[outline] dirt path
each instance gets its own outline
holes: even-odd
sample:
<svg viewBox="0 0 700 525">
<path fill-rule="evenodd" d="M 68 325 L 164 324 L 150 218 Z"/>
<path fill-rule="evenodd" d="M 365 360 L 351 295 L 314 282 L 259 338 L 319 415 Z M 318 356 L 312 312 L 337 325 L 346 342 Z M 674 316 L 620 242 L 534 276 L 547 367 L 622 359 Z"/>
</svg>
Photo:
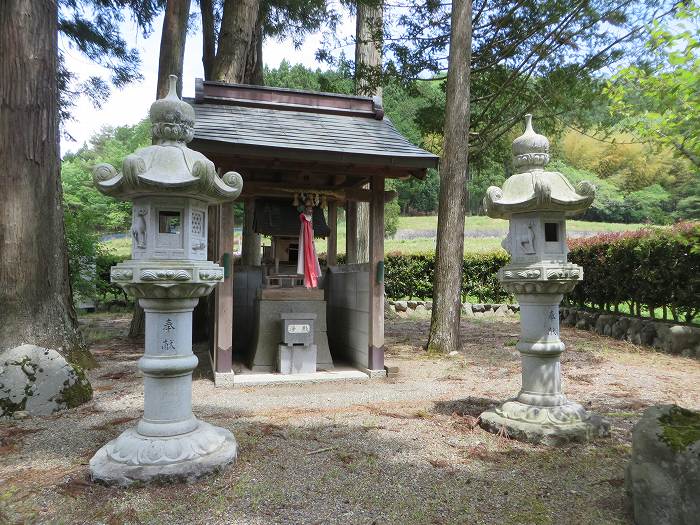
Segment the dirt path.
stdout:
<svg viewBox="0 0 700 525">
<path fill-rule="evenodd" d="M 200 374 L 193 387 L 196 414 L 233 432 L 240 444 L 240 459 L 233 468 L 194 484 L 140 487 L 123 490 L 95 485 L 87 480 L 87 461 L 100 446 L 133 423 L 140 415 L 142 384 L 134 366 L 142 347 L 122 337 L 107 338 L 128 328 L 126 320 L 101 319 L 90 323 L 94 353 L 102 366 L 90 372 L 96 398 L 82 407 L 50 417 L 0 423 L 0 523 L 200 523 L 271 524 L 275 523 L 392 524 L 527 524 L 630 523 L 624 508 L 622 483 L 624 466 L 629 454 L 630 429 L 647 405 L 674 402 L 696 409 L 700 407 L 700 362 L 667 356 L 587 332 L 564 329 L 562 336 L 569 347 L 562 363 L 567 395 L 611 419 L 613 437 L 590 444 L 552 449 L 505 440 L 473 426 L 473 419 L 484 407 L 515 394 L 519 387 L 519 359 L 514 347 L 518 331 L 517 321 L 463 323 L 464 347 L 459 357 L 427 357 L 420 348 L 429 327 L 426 319 L 387 321 L 387 363 L 401 367 L 398 379 L 296 386 L 287 385 L 221 390 Z"/>
</svg>

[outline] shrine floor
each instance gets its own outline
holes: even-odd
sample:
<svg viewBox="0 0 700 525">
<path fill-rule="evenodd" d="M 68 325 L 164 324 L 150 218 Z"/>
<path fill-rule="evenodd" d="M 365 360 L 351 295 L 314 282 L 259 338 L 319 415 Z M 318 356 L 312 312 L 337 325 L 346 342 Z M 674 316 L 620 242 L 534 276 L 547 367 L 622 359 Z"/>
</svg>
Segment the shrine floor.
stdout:
<svg viewBox="0 0 700 525">
<path fill-rule="evenodd" d="M 457 356 L 427 356 L 422 349 L 430 321 L 426 318 L 387 320 L 387 364 L 400 367 L 398 377 L 382 380 L 215 388 L 205 358 L 196 373 L 193 396 L 195 413 L 202 419 L 231 430 L 240 444 L 240 458 L 232 468 L 192 484 L 136 486 L 124 490 L 90 483 L 86 466 L 94 451 L 139 419 L 143 388 L 136 366 L 143 344 L 125 338 L 129 317 L 99 314 L 81 320 L 100 366 L 88 372 L 95 394 L 91 403 L 49 417 L 0 421 L 0 523 L 279 524 L 577 524 L 632 523 L 625 509 L 623 477 L 630 450 L 631 428 L 648 405 L 674 402 L 690 408 L 700 409 L 700 361 L 666 355 L 587 332 L 564 328 L 561 335 L 568 347 L 561 364 L 566 395 L 611 421 L 612 437 L 587 444 L 553 448 L 525 444 L 485 432 L 475 425 L 475 418 L 485 407 L 516 394 L 520 384 L 520 364 L 517 352 L 518 319 L 465 321 L 462 325 L 463 349 Z"/>
</svg>

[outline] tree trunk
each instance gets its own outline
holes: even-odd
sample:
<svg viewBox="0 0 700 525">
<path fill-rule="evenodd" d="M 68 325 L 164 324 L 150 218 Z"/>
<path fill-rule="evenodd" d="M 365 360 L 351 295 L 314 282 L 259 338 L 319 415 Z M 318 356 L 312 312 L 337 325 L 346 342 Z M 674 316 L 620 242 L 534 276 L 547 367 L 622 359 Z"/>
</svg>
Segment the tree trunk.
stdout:
<svg viewBox="0 0 700 525">
<path fill-rule="evenodd" d="M 202 58 L 205 80 L 211 80 L 216 53 L 215 46 L 216 45 L 215 30 L 214 11 L 213 0 L 200 0 L 200 6 L 202 22 L 203 45 Z"/>
<path fill-rule="evenodd" d="M 128 336 L 131 338 L 137 338 L 145 335 L 145 313 L 142 307 L 138 303 L 136 299 Z"/>
<path fill-rule="evenodd" d="M 157 99 L 166 97 L 169 87 L 169 74 L 177 75 L 179 80 L 177 88 L 178 97 L 182 95 L 182 86 L 183 80 L 182 75 L 187 26 L 190 7 L 190 0 L 168 0 L 164 18 L 160 46 L 157 93 Z"/>
<path fill-rule="evenodd" d="M 363 3 L 357 3 L 355 59 L 355 73 L 356 91 L 357 95 L 376 96 L 382 97 L 381 74 L 382 48 L 383 44 L 382 40 L 383 10 L 382 1 L 378 0 L 374 6 Z"/>
<path fill-rule="evenodd" d="M 72 362 L 85 366 L 94 365 L 94 360 L 82 341 L 71 296 L 64 228 L 60 172 L 57 70 L 57 3 L 40 0 L 7 0 L 0 11 L 0 166 L 0 290 L 0 351 L 27 343 L 55 349 Z"/>
<path fill-rule="evenodd" d="M 427 347 L 429 351 L 440 352 L 458 351 L 460 347 L 459 335 L 461 306 L 460 296 L 464 242 L 464 224 L 467 195 L 466 189 L 468 156 L 470 71 L 472 28 L 471 16 L 472 12 L 471 0 L 463 2 L 454 2 L 452 7 L 444 136 L 444 153 L 440 161 L 440 185 L 436 253 L 433 292 L 433 306 L 429 339 Z"/>
<path fill-rule="evenodd" d="M 382 41 L 380 37 L 383 20 L 383 9 L 381 0 L 375 5 L 368 5 L 364 3 L 357 3 L 355 59 L 355 77 L 356 91 L 358 95 L 382 96 L 381 75 Z M 369 262 L 369 202 L 357 202 L 357 239 L 355 260 L 360 263 Z M 369 189 L 369 185 L 364 185 L 364 189 Z"/>
<path fill-rule="evenodd" d="M 264 85 L 264 76 L 262 52 L 263 38 L 263 11 L 259 11 L 259 15 L 250 45 L 246 63 L 243 82 L 247 84 L 258 85 Z"/>
<path fill-rule="evenodd" d="M 240 83 L 244 81 L 246 66 L 251 44 L 256 30 L 260 0 L 225 0 L 218 42 L 218 47 L 212 70 L 212 79 L 232 83 Z"/>
<path fill-rule="evenodd" d="M 244 223 L 242 227 L 241 262 L 242 266 L 259 266 L 261 263 L 261 238 L 260 234 L 255 234 L 253 226 L 255 202 L 253 198 L 248 198 L 245 200 L 244 217 Z"/>
</svg>

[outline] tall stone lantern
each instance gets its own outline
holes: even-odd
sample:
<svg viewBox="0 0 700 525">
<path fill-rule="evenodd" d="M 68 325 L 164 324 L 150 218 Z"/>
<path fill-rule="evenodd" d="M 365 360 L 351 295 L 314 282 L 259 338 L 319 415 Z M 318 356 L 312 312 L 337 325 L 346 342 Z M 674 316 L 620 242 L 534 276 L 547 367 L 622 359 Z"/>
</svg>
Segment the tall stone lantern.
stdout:
<svg viewBox="0 0 700 525">
<path fill-rule="evenodd" d="M 138 365 L 144 376 L 144 413 L 136 427 L 127 430 L 101 448 L 89 462 L 92 479 L 119 485 L 156 479 L 192 479 L 231 463 L 237 456 L 237 444 L 231 432 L 199 420 L 192 414 L 192 373 L 199 361 L 192 351 L 192 312 L 200 297 L 207 296 L 224 277 L 224 268 L 207 260 L 207 205 L 234 201 L 239 195 L 243 184 L 239 174 L 230 171 L 221 178 L 217 175 L 213 163 L 200 153 L 185 146 L 193 137 L 195 115 L 192 107 L 178 98 L 176 91 L 177 78 L 171 75 L 169 95 L 152 103 L 150 110 L 153 145 L 138 150 L 124 159 L 121 175 L 111 165 L 101 164 L 94 168 L 94 182 L 102 193 L 123 200 L 133 200 L 132 258 L 111 268 L 111 280 L 137 299 L 145 312 L 145 353 Z"/>
<path fill-rule="evenodd" d="M 579 404 L 567 400 L 561 389 L 560 357 L 565 348 L 559 336 L 559 306 L 564 293 L 570 292 L 583 277 L 583 268 L 567 261 L 566 217 L 581 212 L 590 206 L 595 196 L 595 187 L 584 180 L 575 189 L 561 173 L 544 171 L 549 159 L 549 143 L 547 138 L 534 132 L 531 115 L 526 115 L 526 132 L 512 144 L 514 174 L 506 180 L 502 188 L 489 187 L 484 202 L 487 216 L 509 220 L 509 232 L 502 244 L 511 256 L 510 262 L 498 272 L 503 288 L 515 295 L 520 305 L 521 322 L 520 337 L 517 347 L 522 358 L 522 387 L 516 398 L 507 401 L 495 409 L 481 414 L 481 425 L 493 432 L 507 432 L 510 437 L 527 441 L 554 444 L 570 441 L 583 441 L 609 432 L 609 425 L 598 417 L 589 413 Z"/>
</svg>

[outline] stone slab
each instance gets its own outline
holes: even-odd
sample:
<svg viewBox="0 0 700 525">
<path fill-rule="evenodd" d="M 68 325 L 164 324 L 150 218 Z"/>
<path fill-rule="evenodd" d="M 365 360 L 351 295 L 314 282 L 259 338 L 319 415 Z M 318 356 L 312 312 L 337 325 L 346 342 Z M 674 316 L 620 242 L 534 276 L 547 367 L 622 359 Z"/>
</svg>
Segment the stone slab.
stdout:
<svg viewBox="0 0 700 525">
<path fill-rule="evenodd" d="M 277 372 L 284 374 L 316 373 L 316 368 L 317 349 L 316 345 L 290 345 L 280 344 L 278 347 Z"/>
<path fill-rule="evenodd" d="M 359 370 L 345 370 L 321 371 L 313 373 L 287 374 L 255 373 L 248 373 L 236 374 L 233 381 L 233 386 L 248 386 L 278 384 L 303 383 L 316 383 L 334 381 L 361 380 L 369 380 L 370 378 L 367 373 Z"/>
</svg>

